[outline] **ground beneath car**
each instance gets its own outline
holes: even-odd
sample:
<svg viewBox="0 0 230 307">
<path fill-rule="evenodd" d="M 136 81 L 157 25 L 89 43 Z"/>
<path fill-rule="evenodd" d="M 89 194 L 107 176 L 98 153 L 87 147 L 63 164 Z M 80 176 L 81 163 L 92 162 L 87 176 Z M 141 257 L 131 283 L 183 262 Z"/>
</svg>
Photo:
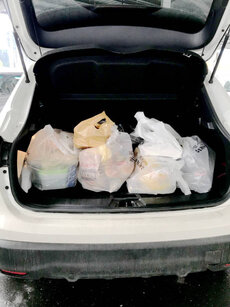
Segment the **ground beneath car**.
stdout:
<svg viewBox="0 0 230 307">
<path fill-rule="evenodd" d="M 104 280 L 81 280 L 75 283 L 69 283 L 64 280 L 52 280 L 26 281 L 14 279 L 1 275 L 0 280 L 0 307 L 9 306 L 17 307 L 56 306 L 116 306 L 120 307 L 149 306 L 194 306 L 198 307 L 211 306 L 230 306 L 230 272 L 222 272 L 218 273 L 204 272 L 206 273 L 193 274 L 189 275 L 183 283 L 178 283 L 176 277 L 157 277 L 146 279 L 120 279 L 108 281 Z"/>
</svg>

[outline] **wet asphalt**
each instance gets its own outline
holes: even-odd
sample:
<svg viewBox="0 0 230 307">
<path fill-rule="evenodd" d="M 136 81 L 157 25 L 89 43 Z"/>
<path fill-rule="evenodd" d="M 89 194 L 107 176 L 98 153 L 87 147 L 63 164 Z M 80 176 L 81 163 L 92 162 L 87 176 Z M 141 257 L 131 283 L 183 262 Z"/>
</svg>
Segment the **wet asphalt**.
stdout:
<svg viewBox="0 0 230 307">
<path fill-rule="evenodd" d="M 28 281 L 16 279 L 1 275 L 0 278 L 0 306 L 3 307 L 45 306 L 66 306 L 64 307 L 81 306 L 132 307 L 139 306 L 143 307 L 154 306 L 174 306 L 178 307 L 183 306 L 198 306 L 203 307 L 210 306 L 221 307 L 230 306 L 230 271 L 217 273 L 207 272 L 188 275 L 185 280 L 178 283 L 176 277 L 157 277 L 146 279 L 139 278 L 135 279 L 95 280 L 80 280 L 74 283 L 70 283 L 65 280 L 48 280 Z"/>
</svg>

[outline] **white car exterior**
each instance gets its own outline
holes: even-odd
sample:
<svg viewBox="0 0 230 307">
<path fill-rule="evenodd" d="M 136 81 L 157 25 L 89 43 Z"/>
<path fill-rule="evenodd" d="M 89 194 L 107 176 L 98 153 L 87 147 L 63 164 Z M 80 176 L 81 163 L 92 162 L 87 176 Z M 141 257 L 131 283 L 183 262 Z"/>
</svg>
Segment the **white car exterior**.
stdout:
<svg viewBox="0 0 230 307">
<path fill-rule="evenodd" d="M 166 246 L 188 242 L 209 242 L 230 242 L 230 199 L 225 199 L 220 205 L 204 209 L 138 213 L 132 214 L 80 214 L 37 212 L 19 206 L 12 194 L 7 165 L 0 168 L 0 242 L 5 241 L 15 247 L 17 242 L 28 244 L 39 244 L 50 244 L 58 250 L 62 244 L 67 249 L 74 245 L 80 250 L 89 245 L 91 250 L 97 250 L 98 246 L 103 246 L 102 250 L 110 250 L 112 246 L 121 246 L 131 248 L 132 244 L 141 244 L 140 246 L 159 244 Z M 32 64 L 28 71 L 30 83 L 25 83 L 24 77 L 18 82 L 0 115 L 0 135 L 4 142 L 12 143 L 21 131 L 28 117 L 35 88 L 35 81 Z M 205 87 L 211 99 L 212 105 L 218 119 L 226 131 L 230 136 L 230 97 L 215 77 L 213 84 L 209 84 L 210 72 L 205 79 Z M 19 5 L 19 1 L 9 0 L 8 2 L 14 26 L 16 28 L 28 56 L 35 61 L 49 49 L 40 48 L 29 38 Z M 208 60 L 219 39 L 229 22 L 230 10 L 230 2 L 214 38 L 205 49 L 204 57 Z M 59 274 L 70 280 L 78 279 L 78 273 L 70 270 L 67 275 Z M 184 267 L 175 271 L 178 276 L 184 276 L 189 272 Z M 124 275 L 111 273 L 111 276 L 126 276 Z M 213 250 L 218 254 L 218 246 Z M 230 258 L 225 261 L 226 265 L 230 262 Z M 194 50 L 201 55 L 201 50 Z M 0 269 L 11 269 L 2 267 Z"/>
<path fill-rule="evenodd" d="M 12 196 L 10 189 L 6 190 L 5 187 L 10 185 L 8 176 L 3 171 L 8 169 L 3 167 L 0 175 L 1 188 L 0 237 L 8 240 L 51 243 L 97 244 L 102 243 L 106 244 L 113 243 L 131 243 L 138 242 L 143 243 L 194 239 L 210 237 L 215 237 L 230 234 L 230 200 L 226 200 L 222 205 L 212 208 L 171 212 L 144 213 L 132 215 L 122 214 L 112 216 L 109 214 L 98 215 L 92 214 L 76 214 L 38 213 L 21 207 L 17 204 Z M 0 116 L 1 123 L 0 134 L 7 142 L 12 142 L 21 130 L 28 115 L 32 99 L 35 86 L 34 78 L 31 67 L 29 71 L 29 75 L 31 82 L 26 84 L 22 78 L 18 83 Z M 216 78 L 213 84 L 208 84 L 209 76 L 208 74 L 205 84 L 207 90 L 212 99 L 213 106 L 220 121 L 226 130 L 230 135 L 230 98 Z"/>
</svg>

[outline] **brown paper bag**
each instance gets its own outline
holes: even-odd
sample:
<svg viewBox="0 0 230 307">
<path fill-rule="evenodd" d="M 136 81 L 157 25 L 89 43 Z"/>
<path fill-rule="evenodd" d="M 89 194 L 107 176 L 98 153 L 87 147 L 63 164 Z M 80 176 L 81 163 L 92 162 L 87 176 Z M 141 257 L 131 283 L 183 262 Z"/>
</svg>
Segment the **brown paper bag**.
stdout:
<svg viewBox="0 0 230 307">
<path fill-rule="evenodd" d="M 111 133 L 111 129 L 114 124 L 106 114 L 104 111 L 103 112 L 95 116 L 81 122 L 74 128 L 74 143 L 77 148 L 87 148 L 96 147 L 105 144 L 108 138 L 110 137 Z"/>
</svg>

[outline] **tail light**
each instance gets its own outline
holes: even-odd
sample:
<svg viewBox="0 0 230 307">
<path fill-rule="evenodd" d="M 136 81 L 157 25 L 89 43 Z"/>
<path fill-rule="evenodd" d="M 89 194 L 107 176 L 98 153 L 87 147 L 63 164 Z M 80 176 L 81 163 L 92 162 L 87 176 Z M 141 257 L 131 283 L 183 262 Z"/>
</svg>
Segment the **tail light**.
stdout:
<svg viewBox="0 0 230 307">
<path fill-rule="evenodd" d="M 1 271 L 0 269 L 1 273 L 6 274 L 4 275 L 17 276 L 24 276 L 28 274 L 26 272 L 22 272 L 10 271 L 1 269 Z"/>
</svg>

